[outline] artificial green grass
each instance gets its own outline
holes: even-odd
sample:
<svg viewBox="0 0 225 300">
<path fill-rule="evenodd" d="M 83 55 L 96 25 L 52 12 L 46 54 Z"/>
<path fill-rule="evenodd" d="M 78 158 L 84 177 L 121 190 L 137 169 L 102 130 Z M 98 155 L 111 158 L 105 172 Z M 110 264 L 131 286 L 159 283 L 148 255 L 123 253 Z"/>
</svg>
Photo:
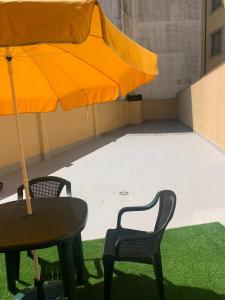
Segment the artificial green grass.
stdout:
<svg viewBox="0 0 225 300">
<path fill-rule="evenodd" d="M 164 274 L 165 293 L 167 300 L 225 300 L 225 227 L 218 223 L 213 223 L 176 229 L 167 230 L 162 241 L 162 255 Z M 135 299 L 139 298 L 140 300 L 157 299 L 157 292 L 154 274 L 151 266 L 142 264 L 119 262 L 115 266 L 112 295 L 115 300 Z M 103 239 L 83 242 L 87 282 L 85 286 L 78 289 L 79 300 L 85 299 L 92 300 L 103 299 L 103 270 L 101 260 L 103 245 Z M 55 248 L 46 249 L 38 251 L 40 258 L 40 262 L 42 274 L 46 280 L 55 279 L 60 278 L 57 252 Z M 22 282 L 17 284 L 18 288 L 24 288 L 26 284 L 32 284 L 33 272 L 33 267 L 32 260 L 23 253 L 21 261 L 21 278 Z M 4 257 L 2 254 L 0 257 L 0 300 L 6 300 L 14 298 L 7 290 L 6 285 Z"/>
</svg>

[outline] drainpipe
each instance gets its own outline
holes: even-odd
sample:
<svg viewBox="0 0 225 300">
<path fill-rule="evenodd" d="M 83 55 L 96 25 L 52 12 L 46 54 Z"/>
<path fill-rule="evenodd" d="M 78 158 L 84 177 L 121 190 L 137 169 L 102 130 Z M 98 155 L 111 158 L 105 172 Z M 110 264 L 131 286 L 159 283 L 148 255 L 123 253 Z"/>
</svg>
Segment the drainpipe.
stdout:
<svg viewBox="0 0 225 300">
<path fill-rule="evenodd" d="M 123 33 L 124 31 L 124 4 L 123 0 L 120 0 L 119 3 L 119 8 L 120 24 L 120 29 Z"/>
<path fill-rule="evenodd" d="M 119 0 L 117 1 L 118 5 L 118 16 L 119 22 L 118 26 L 121 31 L 122 31 L 122 14 L 121 10 L 122 12 L 121 6 L 122 8 L 122 0 Z"/>
</svg>

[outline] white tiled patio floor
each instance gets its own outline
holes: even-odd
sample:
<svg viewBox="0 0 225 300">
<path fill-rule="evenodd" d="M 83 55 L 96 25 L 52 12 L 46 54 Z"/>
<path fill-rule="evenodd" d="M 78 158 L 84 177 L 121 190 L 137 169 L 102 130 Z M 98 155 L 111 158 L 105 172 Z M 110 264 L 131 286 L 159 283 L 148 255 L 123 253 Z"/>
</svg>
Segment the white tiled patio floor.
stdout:
<svg viewBox="0 0 225 300">
<path fill-rule="evenodd" d="M 195 133 L 191 132 L 179 122 L 171 121 L 167 122 L 156 122 L 146 123 L 139 126 L 131 126 L 119 131 L 107 135 L 52 158 L 29 167 L 29 178 L 53 174 L 71 180 L 73 196 L 80 197 L 88 203 L 89 213 L 87 225 L 83 233 L 83 239 L 92 239 L 104 237 L 106 230 L 115 226 L 118 211 L 121 207 L 135 205 L 142 205 L 151 201 L 157 191 L 164 189 L 172 189 L 177 195 L 177 206 L 174 217 L 169 227 L 176 227 L 217 221 L 225 224 L 225 154 L 220 151 Z M 5 188 L 0 194 L 1 203 L 15 199 L 15 192 L 17 187 L 21 182 L 21 174 L 17 172 L 0 178 L 5 183 Z M 124 224 L 134 227 L 148 229 L 153 225 L 156 212 L 154 209 L 152 213 L 130 213 L 124 220 Z M 120 195 L 124 190 L 128 195 Z"/>
</svg>

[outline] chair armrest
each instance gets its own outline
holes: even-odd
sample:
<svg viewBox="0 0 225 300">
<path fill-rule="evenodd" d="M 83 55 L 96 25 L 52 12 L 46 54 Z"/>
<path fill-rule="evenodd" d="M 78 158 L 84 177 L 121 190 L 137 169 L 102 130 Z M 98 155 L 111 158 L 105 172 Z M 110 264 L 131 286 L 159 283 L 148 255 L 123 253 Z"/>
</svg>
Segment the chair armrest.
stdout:
<svg viewBox="0 0 225 300">
<path fill-rule="evenodd" d="M 68 197 L 72 197 L 71 184 L 69 181 L 66 185 L 66 193 Z"/>
<path fill-rule="evenodd" d="M 125 207 L 120 210 L 118 214 L 117 223 L 117 229 L 122 228 L 121 224 L 121 220 L 122 216 L 125 212 L 140 211 L 143 211 L 151 209 L 157 202 L 159 197 L 159 194 L 161 193 L 157 193 L 154 199 L 148 204 L 144 206 Z"/>
<path fill-rule="evenodd" d="M 152 240 L 152 243 L 156 243 L 154 244 L 158 245 L 157 233 L 151 232 L 152 233 L 135 234 L 131 234 L 119 237 L 116 242 L 115 247 L 115 254 L 118 258 L 119 257 L 119 253 L 121 244 L 125 242 L 137 241 L 146 240 Z"/>
</svg>

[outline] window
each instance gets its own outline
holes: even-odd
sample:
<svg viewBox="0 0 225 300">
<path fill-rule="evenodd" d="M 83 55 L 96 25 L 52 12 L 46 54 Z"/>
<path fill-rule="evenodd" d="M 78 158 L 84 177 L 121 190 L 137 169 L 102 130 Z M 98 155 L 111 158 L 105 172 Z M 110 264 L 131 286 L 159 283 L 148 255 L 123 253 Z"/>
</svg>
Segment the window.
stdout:
<svg viewBox="0 0 225 300">
<path fill-rule="evenodd" d="M 220 54 L 222 50 L 222 29 L 219 29 L 219 30 L 212 34 L 211 37 L 211 56 L 214 56 Z"/>
<path fill-rule="evenodd" d="M 212 0 L 212 11 L 213 11 L 220 7 L 220 5 L 221 7 L 223 3 L 221 2 L 224 0 Z"/>
</svg>

